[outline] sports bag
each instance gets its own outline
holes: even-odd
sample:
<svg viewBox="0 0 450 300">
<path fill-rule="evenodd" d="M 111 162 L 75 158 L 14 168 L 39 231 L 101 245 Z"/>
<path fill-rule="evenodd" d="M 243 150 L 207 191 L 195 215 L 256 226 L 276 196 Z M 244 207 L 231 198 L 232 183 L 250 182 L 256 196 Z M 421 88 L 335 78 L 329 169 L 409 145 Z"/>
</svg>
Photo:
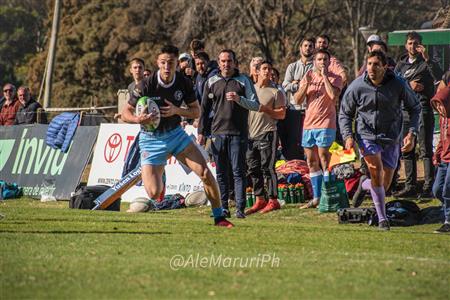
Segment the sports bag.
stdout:
<svg viewBox="0 0 450 300">
<path fill-rule="evenodd" d="M 333 179 L 327 182 L 323 181 L 321 189 L 321 196 L 319 206 L 319 212 L 323 213 L 326 212 L 336 212 L 340 208 L 345 208 L 349 207 L 348 195 L 346 190 L 344 181 L 337 179 Z"/>
<path fill-rule="evenodd" d="M 15 183 L 8 183 L 2 180 L 0 180 L 0 200 L 7 199 L 19 198 L 22 196 L 23 192 L 21 187 L 20 187 Z"/>
<path fill-rule="evenodd" d="M 74 194 L 71 198 L 69 202 L 69 208 L 80 209 L 92 209 L 95 205 L 94 200 L 104 192 L 110 188 L 109 186 L 105 185 L 96 185 L 94 186 L 83 186 L 77 189 Z M 119 199 L 109 206 L 106 210 L 115 211 L 120 211 L 120 204 L 121 200 Z"/>
<path fill-rule="evenodd" d="M 376 212 L 375 208 L 342 208 L 337 211 L 338 220 L 339 224 L 356 223 L 369 223 L 376 214 Z"/>
<path fill-rule="evenodd" d="M 405 200 L 394 200 L 386 203 L 386 214 L 388 219 L 391 226 L 411 226 L 419 224 L 421 217 L 420 209 L 417 204 L 411 201 Z"/>
</svg>

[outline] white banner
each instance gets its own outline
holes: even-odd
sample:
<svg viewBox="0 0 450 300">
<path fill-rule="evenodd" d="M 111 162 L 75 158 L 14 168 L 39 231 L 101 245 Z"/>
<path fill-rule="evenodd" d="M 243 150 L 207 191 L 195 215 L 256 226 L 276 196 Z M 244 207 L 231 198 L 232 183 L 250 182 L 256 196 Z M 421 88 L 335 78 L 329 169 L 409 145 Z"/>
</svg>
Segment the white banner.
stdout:
<svg viewBox="0 0 450 300">
<path fill-rule="evenodd" d="M 94 185 L 103 184 L 111 186 L 121 178 L 122 171 L 128 151 L 140 129 L 140 126 L 136 124 L 101 124 L 90 172 L 89 176 L 88 185 Z M 172 194 L 179 193 L 185 196 L 189 193 L 199 190 L 203 190 L 203 185 L 199 177 L 198 177 L 186 167 L 181 165 L 174 157 L 167 160 L 167 164 L 165 168 L 166 176 L 166 194 Z M 148 197 L 143 186 L 135 186 L 122 195 L 122 201 L 128 202 L 138 197 Z M 196 128 L 188 125 L 184 130 L 195 140 L 197 133 Z M 215 166 L 208 163 L 208 165 L 215 177 Z M 199 146 L 204 156 L 207 157 L 207 153 Z"/>
</svg>

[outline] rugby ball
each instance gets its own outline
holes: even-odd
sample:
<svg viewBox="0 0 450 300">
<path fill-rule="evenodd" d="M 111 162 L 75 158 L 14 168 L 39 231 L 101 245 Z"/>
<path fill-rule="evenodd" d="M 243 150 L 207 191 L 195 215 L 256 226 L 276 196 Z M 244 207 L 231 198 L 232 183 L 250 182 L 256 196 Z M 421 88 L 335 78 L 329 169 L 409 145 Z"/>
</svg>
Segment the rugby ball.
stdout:
<svg viewBox="0 0 450 300">
<path fill-rule="evenodd" d="M 156 129 L 159 125 L 161 117 L 160 116 L 160 111 L 158 105 L 152 100 L 149 97 L 145 96 L 140 98 L 139 98 L 136 104 L 135 113 L 135 115 L 139 115 L 143 113 L 151 114 L 155 116 L 155 117 L 152 123 L 146 124 L 141 124 L 141 128 L 142 128 L 146 131 L 155 131 Z"/>
<path fill-rule="evenodd" d="M 150 210 L 154 210 L 154 206 L 153 202 L 149 199 L 145 197 L 138 197 L 138 198 L 133 199 L 128 210 L 127 211 L 127 212 L 132 213 L 147 212 Z"/>
<path fill-rule="evenodd" d="M 196 191 L 191 193 L 190 193 L 186 196 L 185 201 L 185 205 L 189 207 L 190 206 L 200 206 L 205 205 L 208 203 L 208 199 L 205 192 L 203 191 Z"/>
</svg>

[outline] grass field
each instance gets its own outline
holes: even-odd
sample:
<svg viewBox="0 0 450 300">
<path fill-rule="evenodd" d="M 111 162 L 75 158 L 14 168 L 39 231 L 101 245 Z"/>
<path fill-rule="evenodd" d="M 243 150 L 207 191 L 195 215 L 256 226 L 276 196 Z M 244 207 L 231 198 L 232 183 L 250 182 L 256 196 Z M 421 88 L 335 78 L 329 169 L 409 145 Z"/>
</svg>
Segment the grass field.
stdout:
<svg viewBox="0 0 450 300">
<path fill-rule="evenodd" d="M 23 199 L 0 202 L 0 213 L 5 216 L 0 221 L 0 299 L 172 299 L 176 298 L 227 299 L 450 299 L 450 236 L 433 234 L 438 225 L 426 225 L 393 229 L 389 232 L 382 232 L 366 225 L 338 225 L 335 214 L 319 214 L 316 210 L 302 211 L 295 207 L 288 207 L 267 215 L 259 215 L 242 220 L 231 219 L 237 227 L 230 229 L 213 227 L 208 208 L 194 208 L 133 215 L 113 212 L 70 210 L 67 202 L 43 203 L 33 200 Z M 169 265 L 175 254 L 185 259 L 184 265 L 175 270 Z M 246 259 L 269 257 L 271 262 L 249 265 Z M 197 259 L 210 260 L 212 255 L 216 260 L 202 268 Z M 237 259 L 243 266 L 229 264 Z M 123 211 L 128 204 L 122 204 Z"/>
</svg>

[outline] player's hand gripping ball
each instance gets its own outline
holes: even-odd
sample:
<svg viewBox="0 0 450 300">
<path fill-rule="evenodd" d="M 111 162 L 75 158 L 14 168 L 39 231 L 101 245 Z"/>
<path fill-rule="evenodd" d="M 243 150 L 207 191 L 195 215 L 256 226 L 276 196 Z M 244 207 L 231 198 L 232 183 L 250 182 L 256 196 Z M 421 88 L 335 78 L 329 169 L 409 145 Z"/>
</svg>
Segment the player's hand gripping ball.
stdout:
<svg viewBox="0 0 450 300">
<path fill-rule="evenodd" d="M 159 108 L 157 104 L 147 96 L 146 96 L 139 98 L 137 102 L 135 111 L 135 115 L 140 115 L 143 113 L 150 114 L 151 116 L 151 122 L 143 124 L 141 124 L 141 127 L 146 131 L 155 131 L 156 129 L 159 125 L 161 117 Z"/>
</svg>

